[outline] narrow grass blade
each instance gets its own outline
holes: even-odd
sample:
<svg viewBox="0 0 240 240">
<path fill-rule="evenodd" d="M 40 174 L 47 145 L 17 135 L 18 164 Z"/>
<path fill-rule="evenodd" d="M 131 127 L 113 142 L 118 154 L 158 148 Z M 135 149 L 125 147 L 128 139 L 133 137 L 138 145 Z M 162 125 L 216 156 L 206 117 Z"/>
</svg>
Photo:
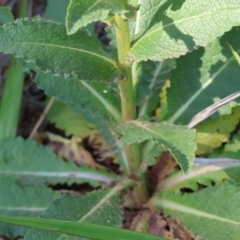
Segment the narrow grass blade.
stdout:
<svg viewBox="0 0 240 240">
<path fill-rule="evenodd" d="M 35 218 L 17 217 L 0 217 L 0 222 L 30 227 L 40 229 L 52 231 L 59 232 L 67 234 L 72 235 L 89 238 L 99 240 L 158 240 L 163 240 L 164 238 L 158 237 L 137 232 L 127 230 L 104 226 L 91 224 L 71 222 L 65 221 L 60 221 L 48 219 Z"/>
<path fill-rule="evenodd" d="M 1 104 L 0 113 L 0 138 L 16 137 L 15 136 L 17 132 L 19 114 L 21 105 L 22 93 L 23 84 L 24 80 L 24 75 L 21 64 L 19 64 L 14 56 L 11 56 L 10 61 L 10 66 L 8 70 L 8 73 L 4 88 L 4 92 Z M 10 22 L 14 20 L 14 18 L 10 9 L 2 7 L 1 10 L 0 22 L 6 23 Z M 19 17 L 23 18 L 27 16 L 28 12 L 28 0 L 21 0 L 19 12 Z"/>
<path fill-rule="evenodd" d="M 4 92 L 1 104 L 0 113 L 0 138 L 2 138 L 15 137 L 17 130 L 19 114 L 21 102 L 22 94 L 22 88 L 23 84 L 24 76 L 22 69 L 22 66 L 19 64 L 14 56 L 11 56 L 10 64 L 10 68 L 8 69 L 8 73 L 4 88 Z"/>
</svg>

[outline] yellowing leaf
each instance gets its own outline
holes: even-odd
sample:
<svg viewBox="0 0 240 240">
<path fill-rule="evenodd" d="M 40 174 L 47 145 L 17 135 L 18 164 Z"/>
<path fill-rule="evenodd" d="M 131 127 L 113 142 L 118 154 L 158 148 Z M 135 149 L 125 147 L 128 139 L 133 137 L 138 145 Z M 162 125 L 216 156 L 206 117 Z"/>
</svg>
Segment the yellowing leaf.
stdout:
<svg viewBox="0 0 240 240">
<path fill-rule="evenodd" d="M 221 146 L 223 142 L 228 142 L 231 133 L 235 128 L 239 121 L 240 117 L 240 106 L 233 108 L 232 113 L 229 115 L 224 115 L 219 118 L 213 118 L 201 123 L 196 126 L 197 134 L 196 138 L 197 146 L 196 154 L 199 155 L 208 153 L 212 152 L 214 148 Z"/>
</svg>

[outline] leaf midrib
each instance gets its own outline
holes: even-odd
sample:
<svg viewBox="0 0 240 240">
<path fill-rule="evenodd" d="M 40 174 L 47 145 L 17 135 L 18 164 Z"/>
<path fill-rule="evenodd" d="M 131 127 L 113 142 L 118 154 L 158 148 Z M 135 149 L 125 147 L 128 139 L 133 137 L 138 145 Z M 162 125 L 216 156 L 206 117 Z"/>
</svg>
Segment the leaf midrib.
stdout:
<svg viewBox="0 0 240 240">
<path fill-rule="evenodd" d="M 163 26 L 155 29 L 147 33 L 142 37 L 133 45 L 132 49 L 136 46 L 143 40 L 148 37 L 150 37 L 148 36 L 155 33 L 155 32 L 163 30 L 163 29 L 173 25 L 176 25 L 177 23 L 181 23 L 192 19 L 205 17 L 206 16 L 215 15 L 222 12 L 225 12 L 233 10 L 240 10 L 240 8 L 227 8 L 227 9 L 215 11 L 215 12 L 208 13 L 197 15 L 192 16 L 184 19 L 178 20 Z"/>
<path fill-rule="evenodd" d="M 26 45 L 30 45 L 42 46 L 49 47 L 66 49 L 74 51 L 83 52 L 97 57 L 105 60 L 109 62 L 119 70 L 119 69 L 116 62 L 113 60 L 102 55 L 94 53 L 95 52 L 87 51 L 82 49 L 71 47 L 59 45 L 53 44 L 40 43 L 32 42 L 19 42 L 13 41 L 14 44 Z M 0 42 L 3 43 L 8 43 L 9 45 L 9 41 L 7 42 Z"/>
<path fill-rule="evenodd" d="M 0 211 L 7 211 L 5 210 L 10 211 L 22 211 L 35 212 L 39 212 L 41 213 L 46 210 L 46 206 L 45 208 L 31 207 L 2 207 L 1 206 Z"/>
<path fill-rule="evenodd" d="M 201 210 L 201 211 L 178 203 L 169 200 L 161 199 L 153 199 L 153 204 L 155 203 L 158 207 L 163 208 L 167 208 L 178 212 L 182 212 L 185 214 L 190 214 L 195 216 L 199 218 L 200 217 L 206 218 L 212 220 L 216 220 L 222 222 L 224 222 L 236 225 L 240 225 L 240 222 L 238 222 L 228 219 L 212 214 L 210 214 Z"/>
<path fill-rule="evenodd" d="M 181 117 L 183 114 L 188 108 L 196 99 L 207 87 L 207 86 L 211 84 L 215 79 L 227 66 L 230 62 L 234 60 L 234 57 L 230 57 L 218 70 L 217 72 L 213 74 L 213 76 L 208 79 L 201 87 L 198 91 L 197 91 L 181 106 L 173 115 L 168 118 L 168 121 L 172 123 L 175 123 L 177 119 Z"/>
<path fill-rule="evenodd" d="M 121 113 L 110 103 L 112 102 L 107 101 L 104 97 L 91 86 L 85 81 L 79 81 L 98 99 L 102 104 L 103 104 L 106 109 L 114 118 L 117 122 L 120 122 L 121 120 Z"/>
<path fill-rule="evenodd" d="M 239 160 L 235 160 L 239 162 L 236 162 L 224 165 L 211 165 L 203 167 L 198 167 L 189 172 L 187 175 L 181 173 L 177 175 L 163 181 L 162 180 L 161 186 L 164 186 L 160 189 L 168 190 L 167 189 L 173 188 L 175 185 L 182 184 L 180 183 L 188 180 L 192 180 L 201 176 L 207 173 L 217 172 L 220 171 L 224 172 L 225 169 L 238 168 L 240 168 L 240 162 Z"/>
<path fill-rule="evenodd" d="M 138 121 L 132 121 L 132 124 L 133 122 L 136 126 L 141 128 L 152 133 L 153 136 L 157 136 L 156 139 L 161 140 L 165 140 L 164 137 L 160 135 L 160 134 L 155 132 L 149 128 L 146 127 L 145 124 L 142 123 Z"/>
<path fill-rule="evenodd" d="M 71 171 L 65 172 L 59 171 L 61 172 L 41 172 L 39 171 L 37 172 L 33 170 L 34 171 L 12 171 L 9 170 L 5 171 L 0 171 L 0 175 L 9 175 L 13 176 L 14 175 L 21 176 L 25 176 L 44 177 L 61 178 L 65 179 L 66 178 L 70 180 L 76 179 L 80 179 L 84 180 L 85 179 L 93 181 L 105 182 L 109 184 L 113 182 L 115 180 L 114 177 L 115 176 L 106 176 L 103 174 L 101 175 L 96 172 L 84 172 L 82 173 L 76 170 L 77 171 Z M 75 176 L 73 177 L 71 179 L 71 176 Z"/>
<path fill-rule="evenodd" d="M 96 5 L 101 1 L 99 0 L 96 2 L 88 8 L 87 8 L 85 12 L 83 12 L 82 16 L 86 14 Z M 82 21 L 81 16 L 79 16 L 79 19 L 73 26 L 74 29 L 74 25 L 75 25 Z M 77 6 L 82 4 L 83 3 L 79 3 L 75 4 L 72 8 L 71 10 L 72 10 L 74 6 L 75 9 Z"/>
<path fill-rule="evenodd" d="M 122 182 L 123 183 L 119 182 L 121 183 L 117 185 L 105 195 L 101 198 L 97 205 L 96 205 L 92 208 L 86 213 L 77 221 L 75 222 L 83 222 L 85 219 L 96 211 L 112 197 L 124 187 L 124 183 Z M 60 237 L 63 235 L 67 235 L 65 234 L 61 234 Z"/>
<path fill-rule="evenodd" d="M 86 14 L 88 12 L 96 5 L 101 1 L 99 0 L 96 2 L 88 8 L 86 10 L 84 14 Z M 81 3 L 80 3 L 76 5 L 81 5 Z"/>
</svg>

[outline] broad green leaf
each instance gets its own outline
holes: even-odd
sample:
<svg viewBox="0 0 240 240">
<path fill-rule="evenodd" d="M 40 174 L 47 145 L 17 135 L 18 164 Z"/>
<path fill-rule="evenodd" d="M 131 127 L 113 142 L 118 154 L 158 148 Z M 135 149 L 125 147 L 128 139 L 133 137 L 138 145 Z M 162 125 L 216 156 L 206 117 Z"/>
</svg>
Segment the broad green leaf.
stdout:
<svg viewBox="0 0 240 240">
<path fill-rule="evenodd" d="M 177 1 L 170 0 L 163 4 L 157 14 L 158 19 L 154 19 L 155 25 L 151 28 L 135 43 L 130 51 L 128 58 L 132 61 L 139 61 L 148 59 L 161 61 L 162 59 L 171 58 L 176 58 L 187 53 L 188 52 L 193 50 L 199 46 L 205 46 L 218 37 L 222 36 L 225 32 L 230 30 L 234 26 L 238 26 L 240 22 L 240 6 L 238 1 L 234 0 L 224 0 L 220 2 L 217 0 L 210 1 L 206 0 L 202 0 L 200 5 L 196 0 L 185 0 Z"/>
<path fill-rule="evenodd" d="M 139 6 L 139 4 L 138 0 L 127 0 L 127 4 L 129 4 L 131 6 L 135 7 Z"/>
<path fill-rule="evenodd" d="M 144 143 L 143 144 L 141 148 L 142 164 L 144 166 L 146 166 L 145 171 L 143 171 L 143 172 L 147 171 L 148 167 L 156 164 L 156 158 L 160 157 L 162 154 L 162 153 L 166 151 L 164 147 L 161 145 L 155 144 L 154 140 L 149 140 Z"/>
<path fill-rule="evenodd" d="M 9 216 L 15 216 L 36 217 L 45 211 L 50 203 L 61 195 L 56 192 L 54 192 L 50 189 L 41 185 L 27 186 L 24 185 L 10 177 L 6 178 L 0 177 L 0 215 Z M 8 237 L 13 238 L 20 236 L 24 236 L 28 230 L 27 228 L 23 227 L 18 227 L 4 224 L 0 224 L 0 234 L 4 235 Z"/>
<path fill-rule="evenodd" d="M 179 124 L 187 124 L 195 114 L 223 98 L 235 92 L 239 87 L 239 80 L 240 68 L 233 56 L 226 43 L 227 40 L 238 52 L 240 49 L 240 43 L 238 40 L 240 36 L 239 28 L 234 28 L 220 39 L 215 40 L 214 42 L 208 45 L 205 49 L 201 48 L 176 60 L 176 69 L 172 71 L 172 74 L 170 78 L 171 87 L 167 89 L 167 107 L 162 110 L 162 119 Z M 231 103 L 221 108 L 218 112 L 221 115 L 230 114 L 233 106 L 237 105 L 237 99 Z"/>
<path fill-rule="evenodd" d="M 137 104 L 140 105 L 144 101 L 146 97 L 150 95 L 151 91 L 150 86 L 149 88 L 151 79 L 153 79 L 152 73 L 155 69 L 155 65 L 154 62 L 149 61 L 147 62 L 134 63 L 132 67 L 133 83 L 135 87 L 137 94 Z"/>
<path fill-rule="evenodd" d="M 57 3 L 56 0 L 48 0 L 47 3 L 46 11 L 44 15 L 44 16 L 46 19 L 65 24 L 65 20 L 67 12 L 67 8 L 70 2 L 70 0 L 57 0 Z M 57 6 L 57 11 L 56 9 Z"/>
<path fill-rule="evenodd" d="M 111 190 L 100 190 L 91 192 L 84 196 L 73 195 L 71 196 L 65 196 L 61 198 L 56 200 L 50 204 L 49 208 L 41 215 L 41 217 L 50 219 L 54 219 L 62 221 L 71 221 L 81 223 L 88 223 L 102 225 L 106 226 L 121 227 L 122 222 L 122 218 L 120 200 L 115 187 Z M 62 238 L 63 239 L 73 240 L 82 239 L 71 236 L 66 236 L 65 234 L 36 230 L 30 230 L 24 239 L 38 240 L 36 239 L 53 240 Z"/>
<path fill-rule="evenodd" d="M 146 140 L 153 139 L 155 143 L 170 151 L 173 156 L 180 165 L 184 172 L 188 172 L 192 168 L 195 156 L 194 152 L 196 149 L 196 143 L 194 142 L 195 136 L 195 130 L 188 128 L 184 126 L 176 126 L 171 124 L 165 123 L 158 123 L 135 121 L 130 121 L 119 126 L 119 132 L 124 135 L 121 139 L 121 143 L 130 144 L 138 142 L 142 142 Z"/>
<path fill-rule="evenodd" d="M 115 86 L 112 84 L 106 84 L 95 82 L 92 83 L 78 80 L 73 78 L 69 78 L 65 79 L 60 77 L 54 76 L 52 74 L 48 73 L 39 72 L 35 80 L 39 88 L 44 90 L 47 95 L 53 96 L 60 100 L 68 105 L 72 106 L 75 112 L 78 113 L 83 114 L 87 121 L 91 122 L 97 125 L 98 129 L 103 132 L 106 139 L 110 143 L 114 141 L 112 135 L 107 126 L 107 122 L 117 121 L 117 122 L 121 120 L 120 107 L 120 103 L 116 95 L 115 90 Z M 66 85 L 66 81 L 69 83 Z"/>
<path fill-rule="evenodd" d="M 105 139 L 117 150 L 118 160 L 120 164 L 123 168 L 126 173 L 130 172 L 127 159 L 122 145 L 113 137 L 112 133 L 109 128 L 117 121 L 121 121 L 120 106 L 120 102 L 118 99 L 117 88 L 115 84 L 103 84 L 103 83 L 79 81 L 76 79 L 72 79 L 70 78 L 64 79 L 60 77 L 56 77 L 49 73 L 47 74 L 39 72 L 35 80 L 37 83 L 39 88 L 43 89 L 47 94 L 55 97 L 65 103 L 73 107 L 75 112 L 84 115 L 87 121 L 94 123 L 98 128 L 104 135 Z M 68 82 L 67 86 L 65 81 Z"/>
<path fill-rule="evenodd" d="M 45 19 L 50 20 L 61 23 L 65 24 L 65 21 L 67 13 L 67 9 L 70 2 L 70 0 L 57 0 L 57 12 L 56 9 L 56 0 L 48 0 L 48 2 L 46 10 L 45 15 L 44 14 Z M 91 23 L 93 24 L 90 24 L 86 27 L 82 28 L 81 30 L 85 31 L 88 35 L 94 35 L 94 24 L 96 23 Z"/>
<path fill-rule="evenodd" d="M 133 77 L 133 81 L 136 86 L 137 98 L 137 102 L 140 103 L 146 102 L 153 92 L 159 92 L 162 86 L 166 80 L 167 79 L 167 75 L 173 67 L 172 64 L 173 60 L 166 60 L 159 63 L 160 62 L 145 61 L 147 62 L 134 63 L 132 69 Z"/>
<path fill-rule="evenodd" d="M 232 159 L 224 158 L 210 158 L 206 159 L 198 158 L 195 160 L 195 164 L 203 161 L 203 164 L 194 167 L 189 173 L 185 174 L 180 171 L 172 175 L 160 182 L 158 188 L 161 190 L 173 190 L 178 193 L 182 189 L 190 189 L 193 191 L 199 190 L 199 184 L 206 186 L 210 186 L 214 183 L 215 184 L 220 184 L 225 181 L 228 180 L 238 183 L 240 182 L 240 161 Z"/>
<path fill-rule="evenodd" d="M 109 41 L 109 44 L 113 50 L 114 48 L 116 52 L 115 54 L 117 55 L 117 45 L 116 32 L 115 25 L 113 24 L 110 25 L 105 27 L 105 30 L 107 33 Z"/>
<path fill-rule="evenodd" d="M 7 7 L 0 7 L 0 24 L 3 24 L 8 23 L 14 21 L 14 19 L 11 9 Z"/>
<path fill-rule="evenodd" d="M 153 25 L 155 21 L 154 19 L 157 12 L 162 5 L 167 1 L 169 0 L 141 0 L 137 2 L 139 2 L 140 6 L 139 10 L 137 12 L 136 16 L 136 20 L 134 28 L 134 31 L 135 35 L 140 35 L 140 34 L 145 32 L 146 31 Z"/>
<path fill-rule="evenodd" d="M 239 207 L 240 187 L 226 183 L 220 186 L 209 187 L 201 190 L 199 192 L 188 194 L 175 194 L 171 192 L 167 193 L 160 193 L 153 198 L 151 202 L 151 206 L 160 208 L 164 213 L 166 215 L 170 214 L 177 219 L 192 232 L 193 235 L 197 236 L 201 236 L 202 239 L 221 240 L 231 239 L 234 240 L 238 240 L 240 233 L 240 224 L 239 217 L 240 211 Z"/>
<path fill-rule="evenodd" d="M 161 62 L 154 62 L 148 61 L 146 62 L 134 63 L 132 68 L 133 76 L 136 76 L 137 80 L 136 79 L 137 85 L 137 93 L 138 101 L 141 103 L 139 107 L 139 117 L 143 117 L 145 116 L 152 117 L 153 113 L 159 105 L 159 94 L 160 90 L 168 78 L 171 70 L 175 67 L 175 60 L 168 59 Z"/>
<path fill-rule="evenodd" d="M 100 21 L 105 20 L 110 13 L 113 14 L 121 14 L 127 11 L 125 9 L 126 0 L 87 0 L 89 1 L 81 0 L 70 0 L 70 4 L 69 4 L 67 12 L 66 23 L 68 34 L 72 34 L 76 32 L 80 28 L 86 26 L 90 23 L 94 22 L 95 21 Z"/>
<path fill-rule="evenodd" d="M 96 115 L 101 116 L 107 120 L 112 119 L 116 121 L 121 121 L 121 117 L 120 110 L 121 109 L 119 100 L 117 98 L 116 86 L 112 84 L 103 84 L 105 83 L 79 81 L 78 79 L 74 78 L 69 78 L 65 79 L 60 77 L 54 76 L 50 73 L 44 74 L 46 73 L 39 72 L 35 80 L 39 88 L 43 89 L 48 95 L 54 96 L 58 99 L 71 106 L 77 111 L 81 109 L 84 112 L 88 111 L 89 112 L 96 117 Z"/>
<path fill-rule="evenodd" d="M 228 115 L 224 115 L 219 118 L 215 119 L 212 118 L 207 121 L 200 123 L 196 128 L 197 132 L 196 139 L 197 145 L 197 149 L 196 154 L 199 155 L 203 154 L 210 153 L 214 150 L 212 149 L 219 147 L 224 143 L 228 142 L 231 133 L 235 129 L 237 124 L 239 123 L 240 115 L 240 108 L 239 106 L 232 108 L 232 113 Z"/>
<path fill-rule="evenodd" d="M 71 107 L 65 104 L 60 101 L 55 100 L 50 110 L 47 115 L 47 119 L 52 123 L 53 123 L 60 129 L 64 131 L 67 136 L 72 135 L 83 138 L 90 135 L 92 133 L 96 130 L 96 128 L 94 124 L 90 123 L 85 120 L 84 116 L 81 115 L 76 113 Z"/>
<path fill-rule="evenodd" d="M 51 150 L 41 145 L 37 145 L 34 141 L 28 140 L 24 140 L 20 138 L 0 140 L 0 161 L 1 165 L 0 172 L 0 176 L 13 177 L 24 184 L 43 183 L 53 184 L 62 183 L 89 183 L 96 186 L 102 183 L 109 184 L 114 181 L 115 175 L 103 171 L 92 169 L 86 166 L 77 167 L 76 165 L 70 162 L 65 162 L 54 154 Z"/>
<path fill-rule="evenodd" d="M 47 72 L 51 72 L 56 75 L 64 77 L 75 77 L 82 80 L 101 81 L 111 81 L 115 78 L 119 77 L 120 73 L 116 62 L 107 56 L 100 43 L 94 38 L 89 36 L 83 32 L 79 32 L 72 36 L 67 36 L 66 34 L 64 25 L 52 22 L 45 22 L 40 19 L 36 19 L 32 20 L 28 19 L 22 20 L 20 19 L 13 23 L 5 24 L 4 27 L 0 28 L 0 51 L 7 53 L 12 53 L 18 57 L 23 58 L 28 62 L 34 62 L 39 69 Z"/>
</svg>

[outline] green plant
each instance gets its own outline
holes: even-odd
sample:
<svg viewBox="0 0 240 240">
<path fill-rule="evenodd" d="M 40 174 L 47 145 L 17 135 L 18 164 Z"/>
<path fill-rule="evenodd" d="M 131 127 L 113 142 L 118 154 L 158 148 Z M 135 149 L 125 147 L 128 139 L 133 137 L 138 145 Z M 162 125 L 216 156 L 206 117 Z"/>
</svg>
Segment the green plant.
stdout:
<svg viewBox="0 0 240 240">
<path fill-rule="evenodd" d="M 0 134 L 0 155 L 1 167 L 0 196 L 6 196 L 0 199 L 0 222 L 10 223 L 53 231 L 49 232 L 1 224 L 0 232 L 8 237 L 25 236 L 25 239 L 79 239 L 65 234 L 100 239 L 109 239 L 108 234 L 117 234 L 110 239 L 157 239 L 157 237 L 107 227 L 122 227 L 122 208 L 139 208 L 138 213 L 130 224 L 130 229 L 164 237 L 172 237 L 160 231 L 163 218 L 157 211 L 161 210 L 165 217 L 170 214 L 190 230 L 189 235 L 200 236 L 204 239 L 228 239 L 231 233 L 230 239 L 237 239 L 240 233 L 239 220 L 239 176 L 240 166 L 238 150 L 239 136 L 236 132 L 240 114 L 240 108 L 236 93 L 229 98 L 238 88 L 240 69 L 236 60 L 240 47 L 239 39 L 240 3 L 234 0 L 204 0 L 200 2 L 193 0 L 111 0 L 88 1 L 78 0 L 48 0 L 48 6 L 44 20 L 39 17 L 19 19 L 14 22 L 6 23 L 0 28 L 0 52 L 14 54 L 24 67 L 33 69 L 38 73 L 34 81 L 46 94 L 54 97 L 65 104 L 64 113 L 71 111 L 72 117 L 82 123 L 100 131 L 111 146 L 123 173 L 118 175 L 105 170 L 83 165 L 79 167 L 69 162 L 64 162 L 46 147 L 40 146 L 30 139 L 26 140 L 19 137 L 13 138 L 13 134 Z M 59 184 L 88 183 L 95 187 L 107 188 L 91 192 L 84 196 L 70 195 L 62 196 L 45 185 Z M 106 30 L 110 39 L 111 51 L 105 49 L 97 39 L 92 30 L 92 23 L 99 20 L 108 23 Z M 53 108 L 48 117 L 68 135 L 79 136 L 72 126 L 64 125 L 65 119 L 53 115 Z M 105 234 L 91 235 L 91 223 L 94 229 L 102 229 Z M 7 121 L 3 121 L 0 115 L 0 129 L 5 129 Z M 16 121 L 13 121 L 11 128 L 16 129 Z M 200 112 L 195 122 L 190 120 Z M 58 15 L 55 10 L 56 4 L 59 9 Z M 66 105 L 72 106 L 74 113 Z M 12 218 L 18 216 L 30 218 Z M 226 43 L 231 44 L 231 51 Z M 38 215 L 43 219 L 35 219 Z M 211 115 L 208 120 L 202 121 Z"/>
</svg>

